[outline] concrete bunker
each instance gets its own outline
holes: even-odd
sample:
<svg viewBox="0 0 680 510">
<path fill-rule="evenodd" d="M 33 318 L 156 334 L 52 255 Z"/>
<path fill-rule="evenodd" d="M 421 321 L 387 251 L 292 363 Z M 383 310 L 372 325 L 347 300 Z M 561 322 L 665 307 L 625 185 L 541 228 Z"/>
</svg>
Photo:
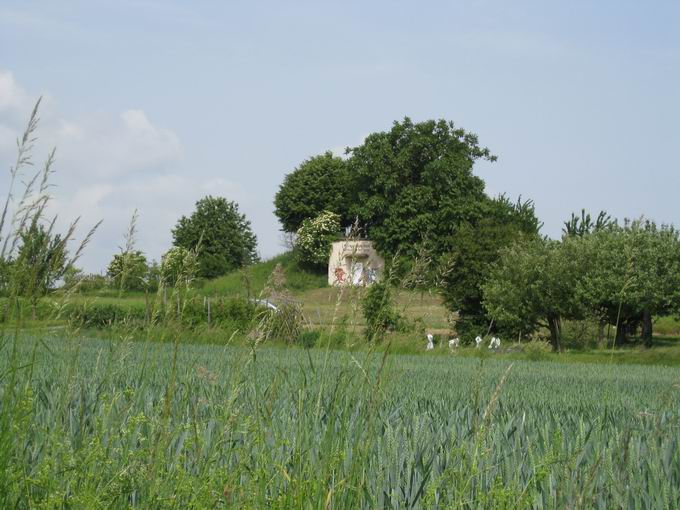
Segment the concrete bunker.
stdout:
<svg viewBox="0 0 680 510">
<path fill-rule="evenodd" d="M 384 269 L 384 259 L 378 254 L 370 240 L 341 240 L 333 243 L 328 268 L 328 283 L 333 286 L 346 285 L 366 286 L 376 281 Z"/>
</svg>

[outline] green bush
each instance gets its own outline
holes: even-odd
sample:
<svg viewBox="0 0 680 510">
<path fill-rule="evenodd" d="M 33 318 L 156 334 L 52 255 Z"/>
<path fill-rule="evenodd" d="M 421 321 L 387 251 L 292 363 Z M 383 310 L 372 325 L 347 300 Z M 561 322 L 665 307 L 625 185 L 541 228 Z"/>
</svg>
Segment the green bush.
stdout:
<svg viewBox="0 0 680 510">
<path fill-rule="evenodd" d="M 257 306 L 242 298 L 210 298 L 210 326 L 229 327 L 225 329 L 237 329 L 245 333 L 252 329 L 253 323 L 257 315 Z M 181 316 L 180 321 L 184 324 L 191 326 L 197 326 L 208 323 L 208 303 L 203 297 L 195 296 L 185 302 L 181 308 Z M 168 313 L 176 315 L 176 307 L 172 312 L 168 309 Z"/>
<path fill-rule="evenodd" d="M 366 320 L 366 327 L 365 334 L 368 341 L 381 340 L 387 331 L 406 330 L 405 321 L 401 315 L 395 310 L 390 285 L 385 282 L 377 282 L 370 286 L 362 300 L 362 307 L 364 316 Z"/>
<path fill-rule="evenodd" d="M 147 312 L 145 307 L 108 303 L 79 303 L 72 306 L 68 315 L 71 326 L 79 326 L 97 328 L 106 328 L 122 322 L 137 323 L 144 323 L 147 319 Z"/>
<path fill-rule="evenodd" d="M 310 331 L 305 331 L 300 334 L 297 339 L 297 343 L 303 347 L 308 349 L 316 346 L 321 336 L 321 332 L 316 330 L 312 330 Z"/>
<path fill-rule="evenodd" d="M 238 330 L 246 333 L 251 329 L 257 313 L 257 307 L 243 299 L 238 298 L 224 299 L 210 299 L 210 324 L 208 324 L 208 316 L 207 303 L 203 297 L 196 296 L 180 301 L 179 310 L 175 299 L 169 297 L 166 306 L 162 302 L 148 308 L 142 303 L 93 303 L 70 305 L 68 316 L 72 325 L 99 328 L 104 328 L 121 323 L 143 325 L 152 322 L 157 325 L 173 322 L 192 328 L 209 325 L 231 331 Z"/>
<path fill-rule="evenodd" d="M 297 237 L 295 241 L 295 253 L 298 260 L 303 266 L 307 266 L 319 269 L 327 267 L 333 241 L 338 235 L 340 228 L 340 215 L 329 211 L 325 211 L 312 220 L 305 219 L 297 232 Z"/>
<path fill-rule="evenodd" d="M 552 350 L 551 345 L 547 342 L 543 341 L 533 340 L 523 345 L 522 349 L 528 360 L 535 361 L 539 361 L 548 359 Z"/>
<path fill-rule="evenodd" d="M 18 297 L 8 298 L 4 297 L 0 299 L 0 323 L 4 323 L 19 320 L 30 320 L 34 318 L 37 320 L 47 320 L 53 318 L 56 313 L 55 302 L 47 298 L 40 299 L 33 303 L 30 299 Z"/>
</svg>

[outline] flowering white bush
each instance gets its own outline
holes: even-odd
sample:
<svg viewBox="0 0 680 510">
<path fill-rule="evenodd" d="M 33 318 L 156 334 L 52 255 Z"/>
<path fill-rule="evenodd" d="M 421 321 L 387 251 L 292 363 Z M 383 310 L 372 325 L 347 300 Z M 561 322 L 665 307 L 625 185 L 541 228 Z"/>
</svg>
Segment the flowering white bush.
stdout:
<svg viewBox="0 0 680 510">
<path fill-rule="evenodd" d="M 198 272 L 198 261 L 195 252 L 181 247 L 173 247 L 162 256 L 160 269 L 162 282 L 167 286 L 189 286 L 191 282 L 196 276 Z"/>
<path fill-rule="evenodd" d="M 302 226 L 298 229 L 295 244 L 296 255 L 301 263 L 316 266 L 325 266 L 328 262 L 332 243 L 340 229 L 340 215 L 329 211 L 324 211 L 320 215 L 313 219 L 307 219 L 303 221 Z"/>
</svg>

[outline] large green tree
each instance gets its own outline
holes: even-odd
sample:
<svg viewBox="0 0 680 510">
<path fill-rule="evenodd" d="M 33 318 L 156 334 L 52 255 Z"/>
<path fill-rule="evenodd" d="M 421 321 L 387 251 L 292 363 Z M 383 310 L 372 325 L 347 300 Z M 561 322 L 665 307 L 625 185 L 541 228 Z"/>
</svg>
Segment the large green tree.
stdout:
<svg viewBox="0 0 680 510">
<path fill-rule="evenodd" d="M 499 257 L 500 250 L 521 239 L 532 239 L 537 237 L 540 225 L 535 216 L 533 202 L 519 200 L 513 203 L 503 196 L 491 200 L 483 198 L 478 207 L 477 217 L 459 225 L 449 236 L 450 247 L 442 257 L 439 265 L 440 275 L 439 281 L 445 305 L 458 314 L 456 326 L 457 332 L 467 340 L 485 332 L 493 323 L 483 305 L 482 287 L 489 275 L 491 266 Z"/>
<path fill-rule="evenodd" d="M 625 343 L 630 332 L 641 326 L 643 340 L 647 346 L 652 344 L 652 317 L 677 312 L 679 303 L 680 275 L 680 242 L 678 231 L 670 226 L 659 226 L 649 221 L 633 221 L 622 225 L 600 230 L 582 238 L 582 256 L 587 262 L 587 277 L 580 280 L 581 295 L 608 323 L 616 326 L 616 344 Z"/>
<path fill-rule="evenodd" d="M 482 179 L 473 175 L 472 171 L 474 162 L 480 159 L 495 160 L 488 149 L 480 147 L 476 136 L 444 120 L 415 123 L 406 117 L 402 122 L 395 122 L 391 130 L 370 134 L 361 145 L 350 150 L 348 164 L 350 187 L 350 217 L 357 217 L 380 251 L 387 254 L 415 255 L 421 242 L 428 239 L 434 253 L 444 253 L 450 245 L 451 235 L 461 223 L 472 221 L 480 216 L 482 202 L 487 200 Z"/>
<path fill-rule="evenodd" d="M 188 217 L 182 216 L 172 231 L 173 237 L 173 245 L 196 251 L 199 265 L 198 276 L 206 278 L 213 278 L 257 261 L 257 240 L 245 215 L 239 213 L 237 204 L 222 197 L 207 196 L 197 202 L 195 211 Z"/>
<path fill-rule="evenodd" d="M 642 341 L 649 346 L 652 342 L 653 316 L 677 313 L 680 305 L 680 239 L 677 231 L 673 227 L 658 226 L 652 222 L 635 221 L 619 226 L 612 222 L 605 227 L 583 231 L 577 228 L 578 235 L 567 233 L 561 241 L 534 240 L 516 243 L 501 252 L 499 261 L 493 265 L 483 286 L 484 303 L 489 316 L 503 325 L 529 334 L 541 326 L 549 329 L 553 346 L 556 350 L 560 348 L 561 320 L 578 320 L 589 317 L 597 318 L 603 325 L 608 323 L 616 328 L 615 343 L 619 345 L 627 341 L 629 334 L 641 327 Z"/>
<path fill-rule="evenodd" d="M 285 232 L 294 233 L 301 227 L 304 220 L 315 218 L 324 211 L 329 211 L 340 215 L 343 221 L 347 222 L 347 200 L 348 188 L 346 164 L 344 160 L 334 155 L 330 151 L 321 155 L 312 157 L 302 163 L 291 173 L 286 175 L 274 199 L 275 212 Z"/>
<path fill-rule="evenodd" d="M 561 327 L 563 319 L 580 319 L 586 312 L 586 304 L 579 296 L 577 282 L 585 275 L 584 258 L 578 254 L 578 241 L 570 240 L 563 242 L 536 238 L 516 242 L 500 251 L 499 260 L 491 266 L 488 277 L 482 287 L 485 307 L 489 316 L 502 328 L 510 331 L 513 335 L 520 334 L 529 335 L 541 327 L 548 329 L 552 346 L 555 351 L 561 350 Z"/>
</svg>

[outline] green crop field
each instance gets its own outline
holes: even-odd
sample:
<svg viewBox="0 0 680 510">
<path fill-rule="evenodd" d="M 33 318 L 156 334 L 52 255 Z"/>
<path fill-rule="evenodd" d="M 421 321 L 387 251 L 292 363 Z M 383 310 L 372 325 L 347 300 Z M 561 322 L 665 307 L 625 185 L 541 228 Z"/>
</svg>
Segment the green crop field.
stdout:
<svg viewBox="0 0 680 510">
<path fill-rule="evenodd" d="M 256 349 L 168 343 L 112 341 L 5 333 L 0 354 L 0 505 L 4 508 L 215 508 L 677 508 L 680 501 L 680 369 L 673 367 L 514 361 L 494 357 L 406 356 L 268 347 Z"/>
</svg>

